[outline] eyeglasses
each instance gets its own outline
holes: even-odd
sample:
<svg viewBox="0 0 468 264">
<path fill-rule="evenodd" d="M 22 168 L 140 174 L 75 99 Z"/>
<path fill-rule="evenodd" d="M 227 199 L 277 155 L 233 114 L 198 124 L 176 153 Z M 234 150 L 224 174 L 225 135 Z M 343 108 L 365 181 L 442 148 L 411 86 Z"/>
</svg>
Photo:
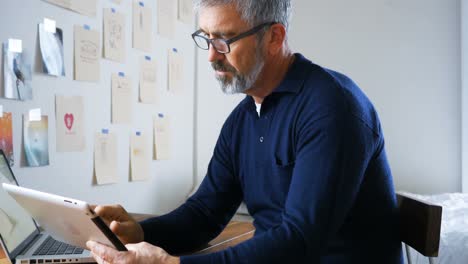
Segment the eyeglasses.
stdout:
<svg viewBox="0 0 468 264">
<path fill-rule="evenodd" d="M 255 34 L 259 31 L 266 26 L 271 26 L 277 22 L 267 22 L 269 23 L 264 23 L 257 26 L 230 39 L 214 38 L 210 39 L 204 36 L 199 35 L 202 31 L 201 29 L 196 31 L 192 35 L 193 40 L 199 48 L 204 50 L 208 50 L 211 44 L 217 52 L 224 54 L 231 52 L 230 45 L 232 43 L 248 36 Z"/>
</svg>

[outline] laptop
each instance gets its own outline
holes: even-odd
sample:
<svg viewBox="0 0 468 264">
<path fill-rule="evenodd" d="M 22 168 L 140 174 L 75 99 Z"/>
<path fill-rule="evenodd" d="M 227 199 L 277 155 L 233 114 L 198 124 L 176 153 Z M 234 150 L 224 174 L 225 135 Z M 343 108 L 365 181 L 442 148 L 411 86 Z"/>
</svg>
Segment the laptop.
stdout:
<svg viewBox="0 0 468 264">
<path fill-rule="evenodd" d="M 0 187 L 0 238 L 10 260 L 14 263 L 20 264 L 37 263 L 96 263 L 88 250 L 70 245 L 56 240 L 53 237 L 39 229 L 36 223 L 22 207 L 17 204 L 13 198 Z M 17 181 L 2 150 L 0 150 L 0 183 L 6 183 L 18 185 Z"/>
</svg>

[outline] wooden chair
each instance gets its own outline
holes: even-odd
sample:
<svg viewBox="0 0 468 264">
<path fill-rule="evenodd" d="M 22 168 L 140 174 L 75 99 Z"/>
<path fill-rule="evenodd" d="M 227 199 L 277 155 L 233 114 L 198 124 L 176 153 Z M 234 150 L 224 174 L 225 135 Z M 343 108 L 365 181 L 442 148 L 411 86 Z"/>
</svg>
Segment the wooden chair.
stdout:
<svg viewBox="0 0 468 264">
<path fill-rule="evenodd" d="M 398 201 L 401 235 L 401 240 L 405 243 L 405 247 L 407 256 L 408 264 L 411 264 L 410 253 L 410 247 L 416 250 L 423 255 L 429 258 L 429 263 L 433 264 L 435 260 L 434 258 L 438 256 L 439 248 L 442 213 L 442 207 L 428 202 L 417 199 L 401 193 L 397 193 L 397 201 Z"/>
</svg>

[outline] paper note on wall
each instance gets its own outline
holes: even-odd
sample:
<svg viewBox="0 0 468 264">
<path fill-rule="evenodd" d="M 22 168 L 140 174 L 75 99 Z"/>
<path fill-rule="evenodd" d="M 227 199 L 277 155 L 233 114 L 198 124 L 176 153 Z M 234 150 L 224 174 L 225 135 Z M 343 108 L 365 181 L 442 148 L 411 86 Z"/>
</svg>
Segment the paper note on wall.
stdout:
<svg viewBox="0 0 468 264">
<path fill-rule="evenodd" d="M 74 72 L 74 80 L 85 81 L 91 81 L 95 82 L 99 81 L 100 77 L 100 58 L 101 54 L 100 47 L 100 39 L 99 32 L 90 29 L 86 26 L 79 26 L 75 25 L 74 30 L 75 45 L 74 58 L 75 69 Z"/>
<path fill-rule="evenodd" d="M 112 74 L 112 78 L 111 82 L 112 88 L 112 124 L 128 124 L 132 122 L 133 109 L 132 108 L 132 93 L 131 82 L 130 78 L 124 75 L 125 74 L 121 73 L 117 74 Z"/>
<path fill-rule="evenodd" d="M 97 0 L 43 0 L 45 1 L 56 5 L 76 12 L 90 17 L 94 17 L 96 16 L 96 12 Z"/>
<path fill-rule="evenodd" d="M 147 52 L 151 52 L 152 38 L 152 19 L 151 8 L 145 6 L 144 2 L 135 0 L 133 2 L 133 48 L 139 49 Z"/>
<path fill-rule="evenodd" d="M 125 19 L 124 15 L 115 11 L 115 9 L 104 9 L 103 17 L 104 29 L 104 57 L 116 61 L 121 62 L 125 62 Z"/>
<path fill-rule="evenodd" d="M 143 103 L 147 103 L 152 104 L 156 103 L 157 96 L 156 73 L 156 61 L 148 56 L 143 57 L 141 60 L 140 70 L 139 97 L 139 101 Z"/>
<path fill-rule="evenodd" d="M 150 176 L 151 155 L 150 148 L 148 143 L 147 136 L 140 132 L 131 135 L 130 141 L 131 163 L 131 178 L 130 176 L 131 181 L 138 181 L 149 180 Z"/>
<path fill-rule="evenodd" d="M 183 80 L 183 76 L 184 72 L 183 68 L 184 64 L 183 57 L 179 53 L 177 49 L 173 49 L 169 51 L 168 60 L 168 90 L 171 91 L 176 92 L 182 90 L 184 85 Z"/>
<path fill-rule="evenodd" d="M 95 133 L 94 160 L 94 165 L 96 181 L 98 185 L 114 183 L 118 183 L 118 175 L 117 144 L 117 139 L 115 134 L 111 133 L 107 130 L 104 130 L 103 133 Z"/>
<path fill-rule="evenodd" d="M 66 97 L 57 95 L 56 98 L 56 128 L 57 148 L 57 152 L 80 152 L 85 150 L 85 131 L 84 108 L 83 97 L 79 96 Z"/>
<path fill-rule="evenodd" d="M 176 12 L 176 7 L 177 1 L 159 0 L 158 3 L 157 13 L 158 23 L 158 33 L 163 36 L 169 38 L 173 38 L 175 30 Z"/>
<path fill-rule="evenodd" d="M 171 138 L 170 121 L 168 117 L 161 113 L 157 115 L 157 116 L 153 118 L 154 140 L 153 148 L 153 159 L 158 160 L 170 159 L 171 155 Z"/>
<path fill-rule="evenodd" d="M 193 23 L 193 7 L 192 0 L 178 0 L 178 19 L 183 22 L 187 24 L 189 24 Z"/>
</svg>

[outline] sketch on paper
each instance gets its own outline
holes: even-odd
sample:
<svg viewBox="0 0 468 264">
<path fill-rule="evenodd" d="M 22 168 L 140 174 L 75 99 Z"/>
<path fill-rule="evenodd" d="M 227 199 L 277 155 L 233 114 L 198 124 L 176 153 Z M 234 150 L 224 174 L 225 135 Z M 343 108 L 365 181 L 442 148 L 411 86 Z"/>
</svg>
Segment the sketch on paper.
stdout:
<svg viewBox="0 0 468 264">
<path fill-rule="evenodd" d="M 105 9 L 104 12 L 104 57 L 110 59 L 120 62 L 125 62 L 125 30 L 124 32 L 125 24 L 125 17 L 121 14 L 112 9 Z"/>
</svg>

